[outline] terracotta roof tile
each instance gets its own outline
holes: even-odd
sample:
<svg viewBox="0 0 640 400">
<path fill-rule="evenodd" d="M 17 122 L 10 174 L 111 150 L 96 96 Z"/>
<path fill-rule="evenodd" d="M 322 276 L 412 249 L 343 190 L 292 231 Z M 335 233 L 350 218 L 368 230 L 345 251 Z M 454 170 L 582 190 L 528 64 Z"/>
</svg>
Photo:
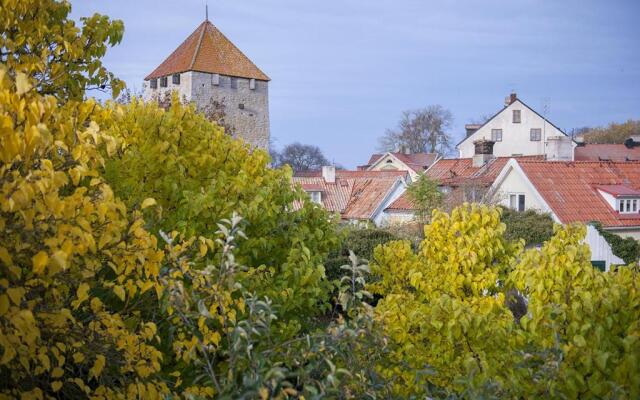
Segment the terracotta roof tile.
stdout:
<svg viewBox="0 0 640 400">
<path fill-rule="evenodd" d="M 488 161 L 483 167 L 473 167 L 473 158 L 449 159 L 441 159 L 435 162 L 425 173 L 428 177 L 436 181 L 442 186 L 450 186 L 454 187 L 470 183 L 478 184 L 482 186 L 490 186 L 494 181 L 504 166 L 512 157 L 498 157 Z M 525 156 L 523 157 L 518 157 L 518 159 L 541 159 L 541 156 Z"/>
<path fill-rule="evenodd" d="M 265 74 L 208 20 L 202 23 L 173 53 L 144 79 L 147 80 L 182 72 L 193 71 L 222 74 L 223 75 L 268 81 L 269 77 Z"/>
<path fill-rule="evenodd" d="M 358 219 L 363 220 L 370 219 L 397 182 L 407 177 L 407 171 L 350 171 L 338 170 L 336 174 L 336 182 L 328 183 L 322 178 L 321 171 L 309 171 L 296 174 L 292 179 L 294 184 L 300 184 L 303 189 L 310 188 L 322 191 L 322 204 L 328 211 L 339 213 L 343 219 Z"/>
<path fill-rule="evenodd" d="M 575 147 L 575 161 L 602 161 L 606 160 L 611 161 L 619 161 L 640 160 L 640 146 L 635 146 L 631 148 L 626 147 L 624 144 L 585 144 L 587 145 Z"/>
<path fill-rule="evenodd" d="M 598 186 L 623 185 L 633 190 L 640 190 L 640 161 L 618 162 L 561 162 L 522 160 L 518 160 L 518 164 L 562 223 L 600 221 L 605 227 L 640 226 L 640 213 L 631 215 L 619 213 L 611 207 L 597 191 Z"/>
</svg>

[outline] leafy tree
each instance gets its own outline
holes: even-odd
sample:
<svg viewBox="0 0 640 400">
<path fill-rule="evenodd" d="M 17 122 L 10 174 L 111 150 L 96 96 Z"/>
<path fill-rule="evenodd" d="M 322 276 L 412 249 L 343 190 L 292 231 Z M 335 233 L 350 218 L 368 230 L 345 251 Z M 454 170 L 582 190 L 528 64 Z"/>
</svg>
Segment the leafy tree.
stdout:
<svg viewBox="0 0 640 400">
<path fill-rule="evenodd" d="M 633 120 L 631 119 L 622 123 L 610 123 L 607 127 L 586 128 L 582 128 L 580 134 L 584 138 L 586 143 L 615 143 L 620 144 L 625 142 L 631 135 L 640 135 L 640 120 Z"/>
<path fill-rule="evenodd" d="M 284 147 L 282 151 L 277 153 L 277 155 L 274 159 L 274 166 L 280 166 L 289 165 L 295 172 L 313 170 L 319 170 L 323 166 L 332 165 L 323 154 L 319 147 L 311 145 L 307 145 L 296 142 Z"/>
<path fill-rule="evenodd" d="M 407 189 L 407 193 L 414 207 L 414 210 L 418 221 L 423 224 L 428 221 L 433 211 L 443 205 L 444 197 L 443 193 L 439 190 L 437 181 L 431 179 L 425 174 L 421 174 L 417 181 L 411 184 Z"/>
<path fill-rule="evenodd" d="M 124 82 L 118 79 L 103 66 L 101 59 L 105 54 L 108 47 L 116 45 L 121 41 L 124 30 L 123 22 L 119 20 L 111 20 L 107 17 L 98 14 L 81 18 L 82 26 L 78 27 L 69 16 L 72 7 L 67 1 L 39 0 L 3 0 L 0 4 L 0 62 L 7 67 L 7 72 L 15 79 L 19 71 L 33 78 L 32 84 L 35 90 L 42 94 L 52 94 L 60 101 L 68 99 L 81 100 L 87 90 L 111 90 L 115 99 L 124 87 Z"/>
<path fill-rule="evenodd" d="M 451 112 L 439 105 L 432 105 L 425 108 L 403 112 L 402 117 L 396 130 L 387 130 L 385 134 L 380 139 L 379 149 L 382 151 L 397 151 L 402 148 L 414 153 L 427 152 L 445 155 L 452 150 L 453 144 L 453 138 L 447 131 L 451 126 L 453 119 Z"/>
<path fill-rule="evenodd" d="M 539 213 L 534 210 L 529 210 L 521 212 L 508 208 L 502 208 L 502 221 L 506 224 L 505 237 L 508 240 L 514 241 L 522 239 L 527 246 L 541 245 L 553 236 L 554 224 L 552 217 L 548 214 Z"/>
</svg>

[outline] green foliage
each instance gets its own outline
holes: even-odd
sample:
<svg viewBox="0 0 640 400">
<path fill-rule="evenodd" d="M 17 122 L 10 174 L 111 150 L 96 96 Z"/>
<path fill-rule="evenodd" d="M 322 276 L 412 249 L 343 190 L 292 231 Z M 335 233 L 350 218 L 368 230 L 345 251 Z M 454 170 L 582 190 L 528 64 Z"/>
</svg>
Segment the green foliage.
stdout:
<svg viewBox="0 0 640 400">
<path fill-rule="evenodd" d="M 624 238 L 616 234 L 614 234 L 603 229 L 600 223 L 594 222 L 596 223 L 592 223 L 611 247 L 613 254 L 623 259 L 626 264 L 638 264 L 640 261 L 640 242 L 630 237 Z"/>
<path fill-rule="evenodd" d="M 407 189 L 408 196 L 413 203 L 417 218 L 420 223 L 424 223 L 428 222 L 432 212 L 436 209 L 442 206 L 444 199 L 443 193 L 439 190 L 437 181 L 431 179 L 425 174 L 421 174 L 417 181 L 411 184 Z"/>
<path fill-rule="evenodd" d="M 216 222 L 236 211 L 247 221 L 246 232 L 248 238 L 237 251 L 238 261 L 250 268 L 243 275 L 243 282 L 260 296 L 268 296 L 280 309 L 282 322 L 303 319 L 318 312 L 319 306 L 327 297 L 329 288 L 322 264 L 327 254 L 338 242 L 330 217 L 324 210 L 308 203 L 298 210 L 290 210 L 292 204 L 303 199 L 303 192 L 292 189 L 290 169 L 268 169 L 269 156 L 262 150 L 250 150 L 247 145 L 224 134 L 223 130 L 208 121 L 191 106 L 185 106 L 174 100 L 166 112 L 153 104 L 146 104 L 134 99 L 129 105 L 110 103 L 97 121 L 101 127 L 124 144 L 105 164 L 105 176 L 117 196 L 124 199 L 129 207 L 137 207 L 145 198 L 154 197 L 159 207 L 146 214 L 146 220 L 152 232 L 176 230 L 186 237 L 211 237 L 218 229 Z"/>
<path fill-rule="evenodd" d="M 343 275 L 341 267 L 350 262 L 350 253 L 351 251 L 360 257 L 366 260 L 372 260 L 375 248 L 379 245 L 398 239 L 395 235 L 386 230 L 377 228 L 358 228 L 346 227 L 342 233 L 340 246 L 334 249 L 330 252 L 325 264 L 327 279 L 332 280 L 336 280 Z"/>
<path fill-rule="evenodd" d="M 624 143 L 626 139 L 633 135 L 640 135 L 640 120 L 631 120 L 631 119 L 623 123 L 611 123 L 606 127 L 588 128 L 583 134 L 586 143 L 615 143 L 619 144 Z"/>
<path fill-rule="evenodd" d="M 526 246 L 530 246 L 541 245 L 553 236 L 553 232 L 554 222 L 552 218 L 549 214 L 543 214 L 539 213 L 534 210 L 530 210 L 519 212 L 509 208 L 502 208 L 502 222 L 506 224 L 505 238 L 512 241 L 523 239 Z"/>
<path fill-rule="evenodd" d="M 81 18 L 82 26 L 78 27 L 69 16 L 71 5 L 66 1 L 42 0 L 0 0 L 0 62 L 6 66 L 10 75 L 15 78 L 17 73 L 21 72 L 34 78 L 32 82 L 35 90 L 42 94 L 54 95 L 60 102 L 68 99 L 81 100 L 85 95 L 85 91 L 93 89 L 102 90 L 111 89 L 114 99 L 124 87 L 124 82 L 118 79 L 103 66 L 101 59 L 105 54 L 108 47 L 118 44 L 122 39 L 124 31 L 123 21 L 111 20 L 107 17 L 97 14 L 90 17 Z"/>
</svg>

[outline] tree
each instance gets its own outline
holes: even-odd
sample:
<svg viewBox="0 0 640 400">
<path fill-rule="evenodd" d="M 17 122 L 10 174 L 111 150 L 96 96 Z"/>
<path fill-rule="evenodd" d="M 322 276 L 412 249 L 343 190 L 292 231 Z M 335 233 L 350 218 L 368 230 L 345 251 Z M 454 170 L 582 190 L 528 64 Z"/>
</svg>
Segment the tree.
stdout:
<svg viewBox="0 0 640 400">
<path fill-rule="evenodd" d="M 323 154 L 319 147 L 312 145 L 306 145 L 296 142 L 284 147 L 282 151 L 278 153 L 277 160 L 275 160 L 275 166 L 281 166 L 288 165 L 296 172 L 300 171 L 317 170 L 321 169 L 322 166 L 332 165 Z"/>
<path fill-rule="evenodd" d="M 117 97 L 124 84 L 103 66 L 101 59 L 105 54 L 108 47 L 116 45 L 122 40 L 124 26 L 122 20 L 111 20 L 107 17 L 99 14 L 81 18 L 82 26 L 78 27 L 69 16 L 71 5 L 67 2 L 30 0 L 3 0 L 0 9 L 0 62 L 6 66 L 9 74 L 15 79 L 19 71 L 33 78 L 33 86 L 39 93 L 54 95 L 60 102 L 69 99 L 81 100 L 87 90 L 111 90 L 113 97 Z"/>
<path fill-rule="evenodd" d="M 414 207 L 417 219 L 422 224 L 427 223 L 434 209 L 440 208 L 443 204 L 444 197 L 443 193 L 439 190 L 437 182 L 429 178 L 426 174 L 421 174 L 417 181 L 411 184 L 407 189 L 407 193 Z"/>
<path fill-rule="evenodd" d="M 610 123 L 607 127 L 585 128 L 581 128 L 580 135 L 584 138 L 586 143 L 608 143 L 623 144 L 631 135 L 640 135 L 640 120 L 633 120 L 631 119 L 623 123 Z"/>
<path fill-rule="evenodd" d="M 384 151 L 397 151 L 403 148 L 413 153 L 428 152 L 445 155 L 452 149 L 453 143 L 451 134 L 447 132 L 453 122 L 453 118 L 451 112 L 439 105 L 432 105 L 425 108 L 403 112 L 402 117 L 396 130 L 387 130 L 384 136 L 380 138 L 379 150 Z"/>
<path fill-rule="evenodd" d="M 502 208 L 502 220 L 506 225 L 505 238 L 514 241 L 522 239 L 526 246 L 532 246 L 541 245 L 553 237 L 554 227 L 554 221 L 550 214 L 546 213 L 540 213 L 534 210 L 529 210 L 521 212 L 508 208 Z"/>
</svg>

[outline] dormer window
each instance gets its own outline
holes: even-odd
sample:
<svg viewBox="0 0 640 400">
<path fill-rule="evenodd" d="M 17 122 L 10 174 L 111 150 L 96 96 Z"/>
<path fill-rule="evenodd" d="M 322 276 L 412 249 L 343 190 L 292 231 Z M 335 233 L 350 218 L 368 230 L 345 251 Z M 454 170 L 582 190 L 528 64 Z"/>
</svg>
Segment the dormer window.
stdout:
<svg viewBox="0 0 640 400">
<path fill-rule="evenodd" d="M 172 77 L 172 83 L 178 85 L 180 84 L 180 74 L 173 74 Z"/>
<path fill-rule="evenodd" d="M 638 213 L 640 204 L 640 198 L 628 198 L 626 199 L 618 199 L 618 211 L 622 214 L 631 214 Z"/>
<path fill-rule="evenodd" d="M 311 201 L 317 204 L 321 204 L 321 192 L 319 191 L 310 191 L 306 193 L 308 193 L 311 199 Z"/>
</svg>

